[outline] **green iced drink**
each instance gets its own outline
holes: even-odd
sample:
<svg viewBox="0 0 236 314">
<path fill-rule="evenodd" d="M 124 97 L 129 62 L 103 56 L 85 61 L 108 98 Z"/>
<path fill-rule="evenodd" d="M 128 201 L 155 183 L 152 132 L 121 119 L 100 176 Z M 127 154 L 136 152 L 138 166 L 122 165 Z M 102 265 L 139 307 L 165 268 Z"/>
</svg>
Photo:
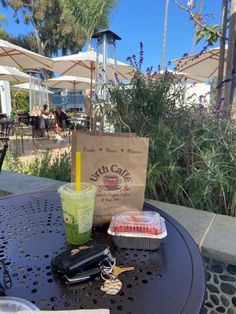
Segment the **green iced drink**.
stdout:
<svg viewBox="0 0 236 314">
<path fill-rule="evenodd" d="M 64 219 L 65 233 L 67 241 L 72 244 L 83 244 L 89 241 L 91 236 L 92 222 L 93 220 L 94 204 L 96 192 L 97 189 L 95 185 L 88 183 L 81 183 L 81 187 L 79 191 L 76 191 L 75 187 L 75 183 L 69 183 L 59 187 L 58 190 L 60 194 L 62 202 L 63 215 Z"/>
</svg>

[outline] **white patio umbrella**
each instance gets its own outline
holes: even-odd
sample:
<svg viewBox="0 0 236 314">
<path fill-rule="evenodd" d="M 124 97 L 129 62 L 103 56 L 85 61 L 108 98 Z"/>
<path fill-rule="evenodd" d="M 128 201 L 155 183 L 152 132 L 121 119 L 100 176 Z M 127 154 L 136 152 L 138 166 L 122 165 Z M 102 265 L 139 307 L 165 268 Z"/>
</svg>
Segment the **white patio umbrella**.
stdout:
<svg viewBox="0 0 236 314">
<path fill-rule="evenodd" d="M 37 86 L 36 84 L 32 87 L 31 88 L 29 83 L 21 83 L 23 84 L 19 84 L 13 85 L 14 87 L 19 89 L 28 90 L 32 89 L 37 92 L 41 92 L 41 90 L 38 84 Z M 48 90 L 47 89 L 47 93 L 50 94 L 55 94 L 52 91 Z"/>
<path fill-rule="evenodd" d="M 89 78 L 74 76 L 62 76 L 54 78 L 44 81 L 43 83 L 47 86 L 52 88 L 71 89 L 86 89 L 90 88 L 90 80 Z M 94 85 L 95 83 L 94 79 L 92 83 Z"/>
<path fill-rule="evenodd" d="M 53 61 L 50 59 L 46 57 L 36 53 L 13 44 L 7 41 L 1 40 L 0 41 L 0 65 L 15 67 L 22 69 L 37 69 L 44 68 L 42 69 L 52 70 Z M 31 89 L 30 92 L 30 111 L 32 108 L 32 98 Z M 30 77 L 30 87 L 32 81 Z"/>
<path fill-rule="evenodd" d="M 50 70 L 52 70 L 53 62 L 52 60 L 46 57 L 28 50 L 4 40 L 0 40 L 0 65 L 8 66 L 26 69 L 37 69 L 42 68 Z"/>
<path fill-rule="evenodd" d="M 54 72 L 57 72 L 64 75 L 74 75 L 82 77 L 86 77 L 91 79 L 95 79 L 95 74 L 97 58 L 97 53 L 94 51 L 89 51 L 85 52 L 81 52 L 77 54 L 66 56 L 53 58 L 52 60 L 54 61 L 53 68 Z M 119 80 L 128 80 L 132 78 L 134 70 L 132 67 L 127 64 L 117 61 L 117 75 Z M 115 73 L 115 63 L 113 58 L 109 58 L 108 75 L 108 79 L 114 79 Z M 98 62 L 102 65 L 103 56 L 100 54 L 98 57 Z"/>
<path fill-rule="evenodd" d="M 159 73 L 155 74 L 154 78 L 155 77 L 158 77 L 164 75 L 165 73 L 166 72 L 171 74 L 177 79 L 185 80 L 187 84 L 188 83 L 194 83 L 194 82 L 198 83 L 202 83 L 206 82 L 206 78 L 204 77 L 199 76 L 195 75 L 192 75 L 188 73 L 182 72 L 174 71 L 170 69 L 169 69 L 166 71 L 161 70 Z"/>
<path fill-rule="evenodd" d="M 29 81 L 30 77 L 29 75 L 15 68 L 4 66 L 0 66 L 0 80 L 12 81 L 21 82 L 25 82 Z"/>
<path fill-rule="evenodd" d="M 218 73 L 219 59 L 220 49 L 218 46 L 217 48 L 213 48 L 203 52 L 203 53 L 199 55 L 197 54 L 192 55 L 182 58 L 172 60 L 172 63 L 176 66 L 178 71 L 184 72 L 187 74 L 201 78 L 206 81 L 212 78 L 213 78 L 217 77 Z M 226 50 L 226 56 L 227 54 L 227 48 Z"/>
<path fill-rule="evenodd" d="M 62 76 L 60 77 L 54 78 L 44 81 L 44 84 L 49 87 L 54 88 L 69 89 L 73 89 L 74 91 L 74 110 L 76 110 L 76 99 L 75 90 L 78 89 L 89 89 L 91 86 L 91 80 L 88 78 L 73 76 Z M 92 84 L 92 88 L 95 84 L 95 81 L 93 79 Z"/>
<path fill-rule="evenodd" d="M 54 72 L 57 72 L 63 75 L 72 75 L 83 77 L 90 78 L 90 112 L 92 108 L 92 83 L 95 78 L 96 80 L 96 70 L 102 71 L 103 57 L 100 53 L 97 59 L 97 54 L 95 51 L 88 51 L 86 52 L 81 52 L 77 54 L 66 56 L 53 58 L 52 60 L 54 61 L 53 68 Z M 116 63 L 113 59 L 109 58 L 108 63 L 108 79 L 113 80 L 116 72 L 118 80 L 128 80 L 132 78 L 134 70 L 132 67 L 127 64 L 117 61 Z M 100 70 L 97 68 L 97 60 L 98 60 Z"/>
</svg>

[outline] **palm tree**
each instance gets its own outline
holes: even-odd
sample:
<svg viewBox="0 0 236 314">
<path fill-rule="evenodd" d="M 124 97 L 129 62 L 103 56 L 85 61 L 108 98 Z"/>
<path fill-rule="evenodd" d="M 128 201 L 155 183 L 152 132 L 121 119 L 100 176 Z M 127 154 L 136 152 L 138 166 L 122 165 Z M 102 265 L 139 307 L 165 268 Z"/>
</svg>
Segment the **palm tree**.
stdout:
<svg viewBox="0 0 236 314">
<path fill-rule="evenodd" d="M 85 35 L 87 40 L 88 50 L 91 50 L 91 38 L 94 32 L 100 28 L 104 28 L 108 26 L 109 22 L 109 15 L 112 10 L 118 1 L 119 0 L 69 0 L 71 1 L 65 0 L 61 0 L 64 7 L 68 14 L 74 21 Z"/>
<path fill-rule="evenodd" d="M 162 70 L 164 70 L 165 65 L 165 61 L 166 45 L 167 32 L 168 20 L 168 14 L 169 4 L 169 0 L 166 0 L 165 3 L 165 9 L 164 26 L 163 39 L 162 56 Z"/>
</svg>

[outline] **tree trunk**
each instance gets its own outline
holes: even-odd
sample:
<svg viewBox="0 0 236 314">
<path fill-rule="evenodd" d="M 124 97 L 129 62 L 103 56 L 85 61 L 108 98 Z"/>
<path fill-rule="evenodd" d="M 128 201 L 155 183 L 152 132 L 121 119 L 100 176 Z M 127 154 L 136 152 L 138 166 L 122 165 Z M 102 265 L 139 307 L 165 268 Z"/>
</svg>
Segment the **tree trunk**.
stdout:
<svg viewBox="0 0 236 314">
<path fill-rule="evenodd" d="M 37 41 L 38 53 L 44 56 L 45 56 L 45 50 L 46 44 L 44 44 L 39 35 L 38 28 L 36 24 L 37 23 L 31 23 L 33 24 L 36 40 Z M 51 77 L 48 70 L 42 68 L 41 70 L 40 68 L 40 71 L 42 75 L 44 78 L 45 79 L 50 79 Z"/>
<path fill-rule="evenodd" d="M 236 14 L 236 0 L 231 0 L 230 25 L 229 23 L 229 40 L 227 56 L 226 71 L 226 77 L 225 75 L 226 80 L 224 92 L 224 101 L 223 110 L 227 116 L 230 116 L 231 111 L 232 107 L 232 104 L 230 100 L 231 96 L 231 89 L 233 85 L 232 82 L 232 75 L 234 58 L 235 40 L 235 34 Z"/>
<path fill-rule="evenodd" d="M 92 50 L 91 43 L 91 34 L 90 33 L 86 33 L 87 41 L 87 51 L 91 51 Z"/>
<path fill-rule="evenodd" d="M 222 36 L 220 39 L 220 48 L 219 63 L 218 72 L 217 83 L 218 89 L 217 87 L 216 103 L 217 105 L 220 104 L 222 96 L 222 86 L 219 85 L 222 83 L 224 75 L 225 57 L 225 44 L 226 32 L 227 20 L 228 0 L 222 0 L 222 19 L 221 26 Z"/>
<path fill-rule="evenodd" d="M 39 35 L 39 30 L 40 28 L 37 23 L 37 19 L 35 18 L 34 13 L 32 16 L 32 20 L 31 22 L 33 26 L 36 39 L 38 51 L 39 54 L 44 55 L 43 47 L 41 39 Z M 36 9 L 35 5 L 35 0 L 31 0 L 30 6 L 32 11 L 33 13 Z"/>
<path fill-rule="evenodd" d="M 41 37 L 40 39 L 38 28 L 37 23 L 34 19 L 32 22 L 33 28 L 34 26 L 34 31 L 36 39 L 38 51 L 39 54 L 44 55 L 43 43 L 42 42 Z"/>
<path fill-rule="evenodd" d="M 230 102 L 233 106 L 234 94 L 235 94 L 236 82 L 236 30 L 235 33 L 235 45 L 234 50 L 233 67 L 233 76 L 231 85 L 230 98 Z"/>
</svg>

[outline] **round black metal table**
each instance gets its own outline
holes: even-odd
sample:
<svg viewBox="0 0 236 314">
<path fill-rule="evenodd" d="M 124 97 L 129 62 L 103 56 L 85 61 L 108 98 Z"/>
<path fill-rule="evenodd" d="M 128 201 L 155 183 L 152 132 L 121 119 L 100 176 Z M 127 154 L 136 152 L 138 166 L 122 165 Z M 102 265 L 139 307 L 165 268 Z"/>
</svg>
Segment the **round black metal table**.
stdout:
<svg viewBox="0 0 236 314">
<path fill-rule="evenodd" d="M 201 256 L 195 243 L 183 227 L 172 218 L 160 210 L 148 204 L 143 205 L 145 210 L 156 210 L 165 218 L 168 234 L 158 250 L 153 252 L 136 250 L 120 249 L 115 248 L 106 232 L 106 228 L 94 228 L 93 233 L 93 240 L 100 243 L 108 243 L 113 254 L 117 259 L 117 265 L 134 266 L 136 270 L 119 275 L 123 285 L 121 291 L 115 296 L 110 296 L 101 291 L 102 280 L 98 277 L 91 281 L 72 286 L 68 286 L 53 273 L 50 266 L 51 259 L 66 248 L 60 199 L 56 192 L 40 192 L 38 193 L 6 197 L 0 200 L 0 258 L 5 259 L 12 278 L 13 287 L 6 291 L 6 295 L 24 298 L 36 304 L 41 309 L 50 310 L 110 308 L 111 313 L 142 314 L 176 314 L 180 313 L 193 314 L 200 312 L 205 297 L 205 273 Z"/>
</svg>

